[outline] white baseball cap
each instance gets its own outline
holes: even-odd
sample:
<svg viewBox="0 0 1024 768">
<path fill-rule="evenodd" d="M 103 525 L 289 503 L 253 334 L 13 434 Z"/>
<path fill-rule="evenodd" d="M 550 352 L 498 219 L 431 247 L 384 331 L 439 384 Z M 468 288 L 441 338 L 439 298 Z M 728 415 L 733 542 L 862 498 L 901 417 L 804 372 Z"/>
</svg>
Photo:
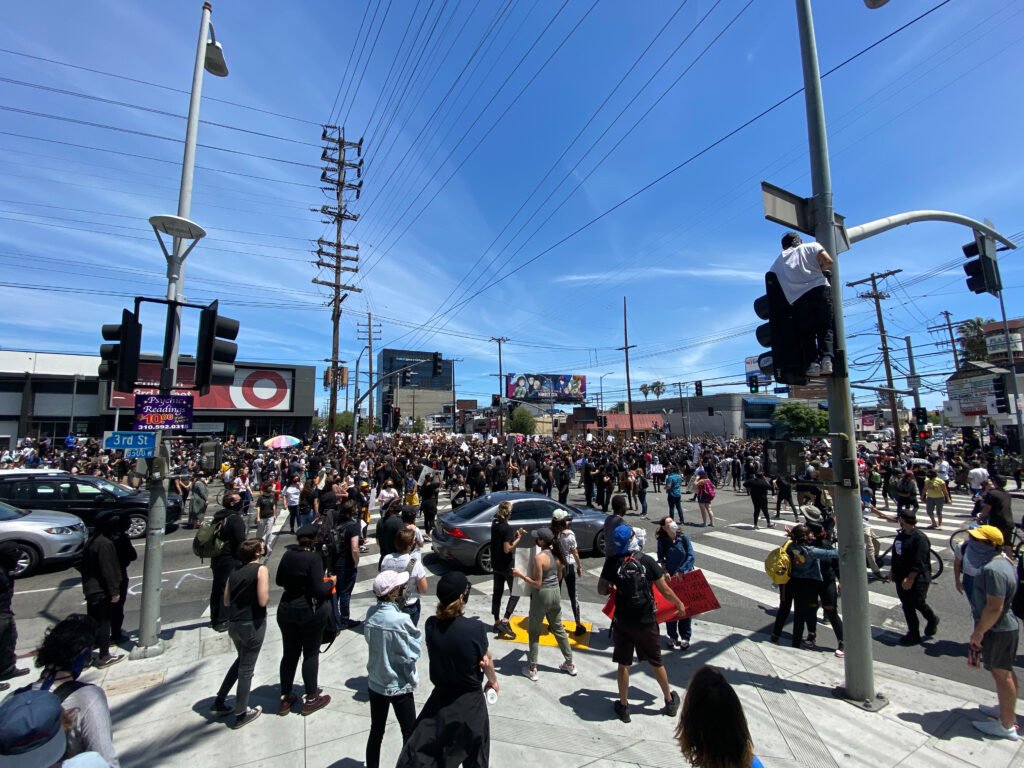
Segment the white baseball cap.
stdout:
<svg viewBox="0 0 1024 768">
<path fill-rule="evenodd" d="M 407 583 L 410 577 L 409 571 L 396 571 L 386 570 L 378 574 L 373 581 L 373 588 L 374 594 L 378 597 L 384 597 L 396 588 Z"/>
</svg>

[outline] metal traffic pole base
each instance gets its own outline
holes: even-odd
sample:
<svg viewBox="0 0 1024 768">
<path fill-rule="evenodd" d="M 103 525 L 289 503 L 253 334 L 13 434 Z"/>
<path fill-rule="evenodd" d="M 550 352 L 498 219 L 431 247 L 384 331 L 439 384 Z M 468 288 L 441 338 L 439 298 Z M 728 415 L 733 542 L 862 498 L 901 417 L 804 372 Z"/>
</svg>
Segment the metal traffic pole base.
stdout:
<svg viewBox="0 0 1024 768">
<path fill-rule="evenodd" d="M 881 693 L 876 693 L 873 699 L 864 699 L 858 700 L 850 696 L 845 686 L 837 686 L 832 689 L 833 697 L 845 701 L 861 710 L 874 713 L 879 711 L 889 704 L 889 700 Z"/>
<path fill-rule="evenodd" d="M 156 456 L 152 460 L 151 474 L 149 483 L 150 501 L 147 524 L 143 582 L 144 587 L 139 626 L 139 642 L 130 652 L 129 657 L 133 660 L 151 658 L 162 655 L 165 650 L 165 643 L 160 636 L 163 551 L 163 544 L 166 527 L 166 515 L 168 488 L 167 472 L 168 464 L 162 433 L 157 432 Z"/>
</svg>

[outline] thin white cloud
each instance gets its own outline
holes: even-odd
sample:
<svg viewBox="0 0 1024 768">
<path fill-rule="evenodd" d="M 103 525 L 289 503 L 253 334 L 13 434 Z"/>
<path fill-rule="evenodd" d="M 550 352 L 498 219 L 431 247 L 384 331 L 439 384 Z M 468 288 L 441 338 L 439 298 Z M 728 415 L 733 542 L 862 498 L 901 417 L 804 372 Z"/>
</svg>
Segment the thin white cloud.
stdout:
<svg viewBox="0 0 1024 768">
<path fill-rule="evenodd" d="M 565 275 L 553 277 L 553 283 L 595 283 L 612 279 L 619 280 L 671 277 L 698 277 L 714 279 L 743 280 L 753 282 L 764 281 L 764 271 L 748 270 L 731 267 L 709 266 L 703 268 L 639 267 L 623 270 Z"/>
</svg>

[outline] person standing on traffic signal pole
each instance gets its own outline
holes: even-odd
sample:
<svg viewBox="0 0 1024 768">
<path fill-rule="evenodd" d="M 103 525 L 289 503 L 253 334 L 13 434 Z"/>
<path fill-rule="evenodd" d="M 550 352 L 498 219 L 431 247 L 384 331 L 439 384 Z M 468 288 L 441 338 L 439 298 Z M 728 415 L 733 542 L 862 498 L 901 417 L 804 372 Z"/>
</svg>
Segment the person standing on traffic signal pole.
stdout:
<svg viewBox="0 0 1024 768">
<path fill-rule="evenodd" d="M 834 259 L 818 242 L 804 243 L 797 233 L 789 232 L 782 237 L 782 252 L 775 261 L 769 271 L 776 275 L 781 289 L 792 310 L 794 327 L 806 332 L 806 358 L 811 361 L 806 371 L 806 376 L 831 375 L 833 371 L 833 317 L 831 287 L 825 272 L 831 268 Z"/>
</svg>

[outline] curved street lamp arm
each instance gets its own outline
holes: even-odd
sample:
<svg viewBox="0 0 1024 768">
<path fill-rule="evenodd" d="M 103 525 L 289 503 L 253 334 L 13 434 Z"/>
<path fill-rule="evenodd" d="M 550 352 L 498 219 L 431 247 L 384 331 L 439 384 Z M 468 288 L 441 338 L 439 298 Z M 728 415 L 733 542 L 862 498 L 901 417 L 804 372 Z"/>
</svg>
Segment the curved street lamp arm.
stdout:
<svg viewBox="0 0 1024 768">
<path fill-rule="evenodd" d="M 847 228 L 846 233 L 851 244 L 864 240 L 897 227 L 925 221 L 942 221 L 962 225 L 983 233 L 1010 249 L 1016 249 L 1017 245 L 987 224 L 957 213 L 933 210 L 917 210 L 898 214 L 873 221 L 857 226 Z"/>
</svg>

